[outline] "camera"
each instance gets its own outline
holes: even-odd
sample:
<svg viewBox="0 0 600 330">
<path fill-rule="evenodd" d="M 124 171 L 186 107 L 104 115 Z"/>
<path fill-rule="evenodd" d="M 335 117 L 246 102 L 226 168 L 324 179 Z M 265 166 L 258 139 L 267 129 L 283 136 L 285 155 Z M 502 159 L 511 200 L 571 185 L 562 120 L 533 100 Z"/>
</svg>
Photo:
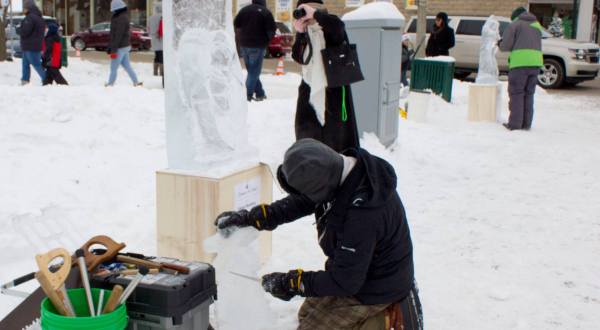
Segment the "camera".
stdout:
<svg viewBox="0 0 600 330">
<path fill-rule="evenodd" d="M 293 11 L 293 16 L 295 19 L 299 19 L 305 16 L 306 14 L 306 10 L 303 8 L 298 8 Z"/>
</svg>

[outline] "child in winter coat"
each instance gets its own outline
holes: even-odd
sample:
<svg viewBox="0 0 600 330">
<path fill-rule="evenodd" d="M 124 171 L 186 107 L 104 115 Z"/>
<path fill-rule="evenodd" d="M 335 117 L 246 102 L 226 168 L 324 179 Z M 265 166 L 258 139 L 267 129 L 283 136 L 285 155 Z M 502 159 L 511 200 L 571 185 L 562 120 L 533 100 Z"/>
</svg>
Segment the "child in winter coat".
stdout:
<svg viewBox="0 0 600 330">
<path fill-rule="evenodd" d="M 61 39 L 58 33 L 58 25 L 54 23 L 49 23 L 47 27 L 48 31 L 44 40 L 44 50 L 42 58 L 42 65 L 45 69 L 45 78 L 42 85 L 48 85 L 54 82 L 60 85 L 69 85 L 62 75 L 60 71 L 62 59 L 61 56 Z"/>
</svg>

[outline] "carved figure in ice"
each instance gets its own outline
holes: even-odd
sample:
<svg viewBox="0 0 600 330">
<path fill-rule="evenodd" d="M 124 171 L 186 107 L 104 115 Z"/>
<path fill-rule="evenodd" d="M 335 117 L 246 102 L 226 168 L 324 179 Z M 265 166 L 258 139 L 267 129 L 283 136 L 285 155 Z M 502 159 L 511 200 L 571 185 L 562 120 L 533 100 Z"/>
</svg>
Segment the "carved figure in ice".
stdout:
<svg viewBox="0 0 600 330">
<path fill-rule="evenodd" d="M 499 28 L 499 22 L 492 14 L 486 21 L 482 29 L 482 34 L 480 50 L 479 65 L 476 83 L 493 84 L 497 83 L 499 74 L 496 56 L 498 49 L 497 43 L 500 39 Z"/>
</svg>

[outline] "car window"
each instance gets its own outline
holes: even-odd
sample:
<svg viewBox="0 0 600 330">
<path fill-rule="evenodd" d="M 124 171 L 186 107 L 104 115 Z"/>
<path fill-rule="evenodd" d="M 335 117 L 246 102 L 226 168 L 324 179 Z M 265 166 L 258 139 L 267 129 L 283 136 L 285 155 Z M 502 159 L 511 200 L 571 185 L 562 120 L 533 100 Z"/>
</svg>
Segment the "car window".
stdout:
<svg viewBox="0 0 600 330">
<path fill-rule="evenodd" d="M 428 34 L 432 32 L 434 24 L 435 24 L 435 18 L 428 18 L 427 20 L 427 24 L 426 33 L 428 33 Z M 417 19 L 413 19 L 410 24 L 407 30 L 407 33 L 416 33 L 417 25 Z M 449 24 L 451 21 L 452 20 L 449 20 Z"/>
<path fill-rule="evenodd" d="M 457 29 L 456 33 L 462 35 L 481 36 L 483 26 L 486 22 L 483 20 L 465 19 L 461 19 L 457 28 Z"/>
<path fill-rule="evenodd" d="M 279 22 L 276 22 L 277 29 L 279 33 L 284 34 L 290 34 L 291 32 L 289 28 L 283 23 Z"/>
<path fill-rule="evenodd" d="M 101 31 L 109 29 L 108 28 L 108 24 L 106 23 L 100 23 L 91 27 L 91 29 L 93 32 L 97 32 Z"/>
</svg>

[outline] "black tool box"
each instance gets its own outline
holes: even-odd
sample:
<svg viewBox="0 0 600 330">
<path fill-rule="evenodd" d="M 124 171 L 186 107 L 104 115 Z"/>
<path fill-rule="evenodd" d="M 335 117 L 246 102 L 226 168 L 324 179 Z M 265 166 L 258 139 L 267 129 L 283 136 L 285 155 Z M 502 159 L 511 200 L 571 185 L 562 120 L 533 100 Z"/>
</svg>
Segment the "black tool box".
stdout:
<svg viewBox="0 0 600 330">
<path fill-rule="evenodd" d="M 148 260 L 160 263 L 172 263 L 190 268 L 190 274 L 160 272 L 156 274 L 149 274 L 145 276 L 127 301 L 127 309 L 130 320 L 129 329 L 206 329 L 208 325 L 208 307 L 217 297 L 217 291 L 215 279 L 215 270 L 210 264 L 198 262 L 189 262 L 171 258 L 156 257 Z M 110 289 L 117 283 L 125 288 L 135 276 L 131 275 L 126 276 L 117 274 L 110 275 L 91 275 L 91 287 Z"/>
</svg>

